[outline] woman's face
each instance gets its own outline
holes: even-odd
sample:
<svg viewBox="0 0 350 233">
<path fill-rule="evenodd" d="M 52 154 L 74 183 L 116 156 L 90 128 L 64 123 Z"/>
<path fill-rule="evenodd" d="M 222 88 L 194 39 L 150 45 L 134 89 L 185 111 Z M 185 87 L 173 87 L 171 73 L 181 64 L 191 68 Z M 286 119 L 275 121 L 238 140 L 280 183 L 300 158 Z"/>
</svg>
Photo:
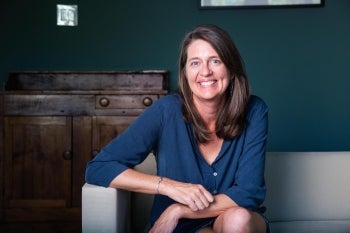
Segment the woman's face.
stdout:
<svg viewBox="0 0 350 233">
<path fill-rule="evenodd" d="M 207 42 L 203 40 L 199 39 L 192 42 L 188 47 L 187 51 L 186 74 L 187 79 L 191 90 L 192 90 L 193 94 L 194 101 L 221 101 L 230 82 L 229 72 L 217 53 L 213 47 Z"/>
</svg>

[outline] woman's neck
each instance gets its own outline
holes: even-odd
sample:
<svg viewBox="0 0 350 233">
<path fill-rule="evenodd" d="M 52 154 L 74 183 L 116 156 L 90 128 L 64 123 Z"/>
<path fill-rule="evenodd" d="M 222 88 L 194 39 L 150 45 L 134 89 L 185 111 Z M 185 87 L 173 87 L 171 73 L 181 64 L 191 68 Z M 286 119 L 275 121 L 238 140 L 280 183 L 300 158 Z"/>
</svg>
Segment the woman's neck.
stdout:
<svg viewBox="0 0 350 233">
<path fill-rule="evenodd" d="M 218 112 L 220 108 L 221 102 L 222 101 L 202 101 L 195 98 L 194 99 L 194 104 L 205 123 L 207 128 L 209 131 L 214 133 L 216 131 L 215 128 Z"/>
</svg>

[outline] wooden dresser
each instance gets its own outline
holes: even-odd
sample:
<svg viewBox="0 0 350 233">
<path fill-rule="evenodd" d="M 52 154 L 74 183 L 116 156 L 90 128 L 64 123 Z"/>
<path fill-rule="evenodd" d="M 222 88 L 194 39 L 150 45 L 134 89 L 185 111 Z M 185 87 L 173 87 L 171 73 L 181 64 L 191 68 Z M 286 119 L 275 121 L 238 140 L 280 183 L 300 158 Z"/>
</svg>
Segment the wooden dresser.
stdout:
<svg viewBox="0 0 350 233">
<path fill-rule="evenodd" d="M 103 146 L 129 126 L 140 113 L 163 95 L 167 94 L 168 73 L 164 71 L 148 71 L 125 72 L 10 72 L 5 88 L 1 95 L 0 100 L 1 126 L 0 147 L 1 151 L 0 166 L 1 170 L 0 183 L 2 188 L 1 203 L 1 221 L 0 232 L 81 232 L 81 188 L 84 183 L 84 176 L 86 164 Z"/>
</svg>

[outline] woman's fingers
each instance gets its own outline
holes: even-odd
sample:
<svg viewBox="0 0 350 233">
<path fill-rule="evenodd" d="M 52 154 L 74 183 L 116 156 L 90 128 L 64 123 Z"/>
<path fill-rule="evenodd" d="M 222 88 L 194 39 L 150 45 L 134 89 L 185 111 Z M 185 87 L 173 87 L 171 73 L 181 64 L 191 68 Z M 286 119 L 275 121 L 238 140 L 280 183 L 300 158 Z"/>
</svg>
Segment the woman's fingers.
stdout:
<svg viewBox="0 0 350 233">
<path fill-rule="evenodd" d="M 162 183 L 161 187 L 165 194 L 174 200 L 185 205 L 186 205 L 194 211 L 202 210 L 208 207 L 214 200 L 214 198 L 212 194 L 206 190 L 203 186 L 199 184 L 195 184 L 179 182 L 173 180 L 165 179 Z"/>
<path fill-rule="evenodd" d="M 188 201 L 187 205 L 194 211 L 202 210 L 208 207 L 209 207 L 210 203 L 212 203 L 214 199 L 210 192 L 208 192 L 202 185 L 198 185 L 188 184 L 192 186 L 191 189 L 192 189 L 190 193 L 188 195 Z"/>
</svg>

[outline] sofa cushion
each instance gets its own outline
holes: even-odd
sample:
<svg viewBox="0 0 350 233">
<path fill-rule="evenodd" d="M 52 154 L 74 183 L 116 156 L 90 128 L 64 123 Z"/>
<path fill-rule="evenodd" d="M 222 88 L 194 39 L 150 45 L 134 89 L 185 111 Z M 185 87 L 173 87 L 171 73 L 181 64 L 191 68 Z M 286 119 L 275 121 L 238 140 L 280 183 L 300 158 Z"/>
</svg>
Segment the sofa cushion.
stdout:
<svg viewBox="0 0 350 233">
<path fill-rule="evenodd" d="M 266 214 L 271 221 L 280 221 L 331 220 L 337 220 L 350 219 L 350 152 L 267 152 L 265 174 L 267 189 L 267 195 L 265 203 L 267 210 Z"/>
<path fill-rule="evenodd" d="M 281 222 L 277 222 L 271 223 L 271 229 L 272 233 L 349 233 L 350 231 L 350 220 L 344 220 L 336 221 L 338 220 L 333 220 L 331 221 L 299 221 Z"/>
</svg>

